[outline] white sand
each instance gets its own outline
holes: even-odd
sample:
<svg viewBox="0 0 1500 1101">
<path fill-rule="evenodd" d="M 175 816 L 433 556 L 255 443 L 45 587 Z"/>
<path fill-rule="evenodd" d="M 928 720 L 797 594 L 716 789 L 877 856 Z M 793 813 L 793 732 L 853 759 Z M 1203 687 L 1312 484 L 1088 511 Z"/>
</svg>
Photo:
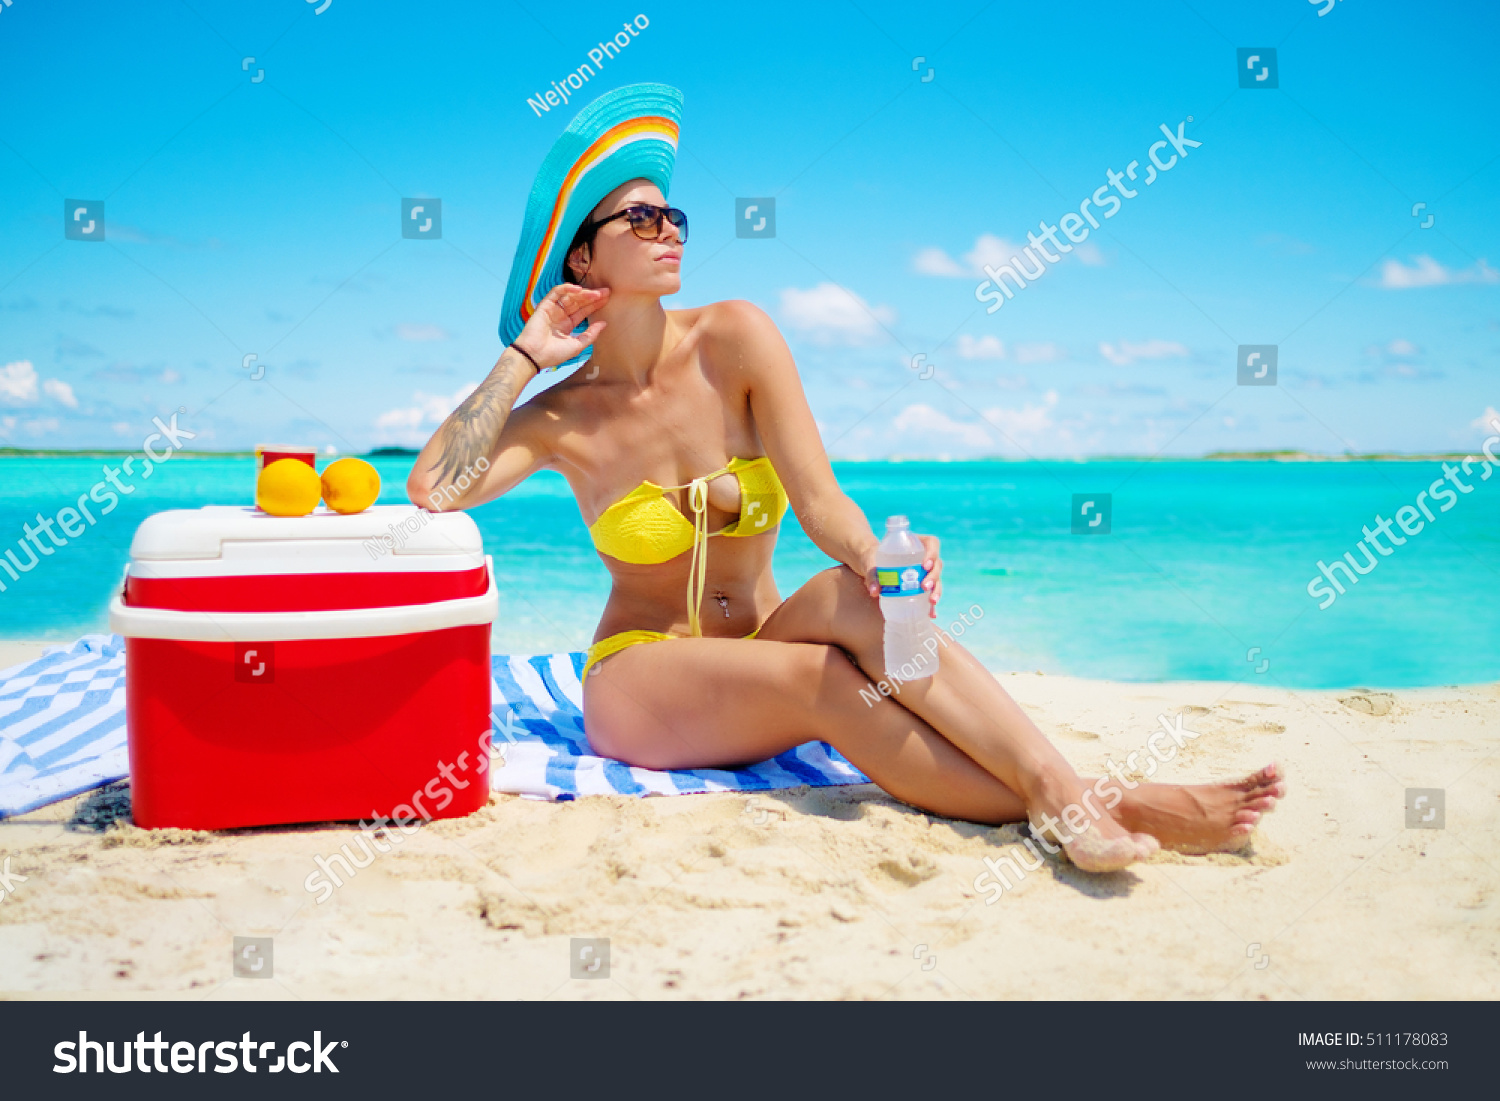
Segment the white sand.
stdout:
<svg viewBox="0 0 1500 1101">
<path fill-rule="evenodd" d="M 1276 758 L 1286 766 L 1292 791 L 1245 856 L 1161 856 L 1131 871 L 1096 878 L 1052 859 L 990 906 L 973 885 L 984 856 L 1016 851 L 1017 827 L 994 829 L 929 818 L 866 787 L 805 790 L 753 797 L 591 798 L 561 805 L 501 796 L 468 820 L 434 823 L 360 872 L 321 906 L 302 886 L 317 857 L 353 839 L 353 828 L 320 826 L 209 835 L 98 825 L 124 806 L 123 794 L 97 793 L 0 823 L 0 857 L 28 878 L 0 908 L 0 989 L 10 997 L 333 998 L 1492 998 L 1500 988 L 1500 755 L 1500 685 L 1356 695 L 1215 684 L 1138 685 L 1007 674 L 1001 680 L 1084 771 L 1143 747 L 1159 716 L 1191 709 L 1186 726 L 1202 733 L 1157 779 L 1194 780 L 1233 778 Z M 231 977 L 232 936 L 274 936 L 273 980 Z M 612 972 L 607 980 L 570 979 L 570 937 L 609 937 Z M 1445 788 L 1446 829 L 1405 829 L 1404 788 Z M 0 643 L 0 668 L 37 653 Z"/>
<path fill-rule="evenodd" d="M 54 645 L 63 645 L 59 643 L 50 643 L 0 640 L 0 671 L 33 660 Z"/>
</svg>

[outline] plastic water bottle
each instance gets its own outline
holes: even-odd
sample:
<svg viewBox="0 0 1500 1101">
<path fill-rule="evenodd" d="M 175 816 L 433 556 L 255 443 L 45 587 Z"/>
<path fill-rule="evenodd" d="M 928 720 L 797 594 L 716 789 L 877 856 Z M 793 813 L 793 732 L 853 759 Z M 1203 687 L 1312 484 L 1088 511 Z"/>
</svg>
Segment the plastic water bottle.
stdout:
<svg viewBox="0 0 1500 1101">
<path fill-rule="evenodd" d="M 928 573 L 923 566 L 926 554 L 923 544 L 911 532 L 907 517 L 899 515 L 888 517 L 885 536 L 877 551 L 877 577 L 880 587 L 880 604 L 884 619 L 884 661 L 887 674 L 903 680 L 921 679 L 933 675 L 938 665 L 936 637 L 929 614 L 930 599 L 923 585 Z"/>
</svg>

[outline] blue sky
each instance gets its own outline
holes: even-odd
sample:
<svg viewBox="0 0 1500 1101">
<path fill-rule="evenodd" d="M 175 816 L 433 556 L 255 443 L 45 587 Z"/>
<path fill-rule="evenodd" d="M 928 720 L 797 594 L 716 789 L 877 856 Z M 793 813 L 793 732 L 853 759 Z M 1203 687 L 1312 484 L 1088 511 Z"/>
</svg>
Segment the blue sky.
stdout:
<svg viewBox="0 0 1500 1101">
<path fill-rule="evenodd" d="M 1500 217 L 1491 201 L 1500 158 L 1494 4 L 1456 3 L 1421 10 L 1376 0 L 1244 3 L 856 5 L 441 4 L 284 0 L 133 5 L 12 0 L 0 27 L 0 440 L 13 446 L 138 446 L 154 416 L 179 409 L 201 448 L 238 448 L 277 439 L 350 449 L 420 441 L 497 357 L 497 313 L 533 171 L 576 107 L 605 89 L 648 79 L 675 84 L 686 96 L 674 200 L 693 218 L 680 306 L 736 296 L 764 306 L 789 337 L 829 451 L 838 457 L 1198 453 L 1224 449 L 1474 450 L 1500 400 Z M 1197 146 L 1122 205 L 1088 240 L 991 314 L 976 296 L 982 263 L 1002 264 L 1042 221 L 1052 225 L 1182 122 Z M 565 107 L 539 117 L 526 101 L 586 62 L 588 49 L 641 14 L 649 24 Z M 403 197 L 442 199 L 442 240 L 403 240 L 399 212 Z M 105 242 L 63 240 L 64 199 L 105 200 Z M 1236 386 L 1240 344 L 1278 345 L 1278 386 Z M 776 238 L 737 238 L 735 197 L 775 197 Z M 1239 88 L 1237 47 L 1275 48 L 1278 88 Z"/>
</svg>

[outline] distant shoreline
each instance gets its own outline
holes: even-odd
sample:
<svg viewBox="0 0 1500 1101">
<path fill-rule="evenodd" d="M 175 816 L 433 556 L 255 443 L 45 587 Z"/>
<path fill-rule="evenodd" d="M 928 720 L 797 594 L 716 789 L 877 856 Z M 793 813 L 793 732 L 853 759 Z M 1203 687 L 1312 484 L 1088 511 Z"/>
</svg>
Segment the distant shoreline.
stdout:
<svg viewBox="0 0 1500 1101">
<path fill-rule="evenodd" d="M 999 456 L 978 456 L 956 459 L 917 455 L 898 455 L 880 459 L 851 458 L 832 456 L 831 461 L 842 463 L 997 463 L 1020 464 L 1040 462 L 1063 464 L 1084 464 L 1092 462 L 1268 462 L 1303 463 L 1396 462 L 1425 462 L 1462 461 L 1469 452 L 1426 453 L 1351 453 L 1333 454 L 1288 450 L 1265 451 L 1222 451 L 1193 456 L 1102 455 L 1019 459 Z M 0 458 L 108 458 L 139 454 L 135 449 L 29 449 L 6 447 L 0 449 Z M 253 451 L 201 451 L 179 450 L 172 455 L 176 459 L 201 459 L 254 458 Z M 417 449 L 380 448 L 357 455 L 366 458 L 414 458 L 420 453 Z"/>
</svg>

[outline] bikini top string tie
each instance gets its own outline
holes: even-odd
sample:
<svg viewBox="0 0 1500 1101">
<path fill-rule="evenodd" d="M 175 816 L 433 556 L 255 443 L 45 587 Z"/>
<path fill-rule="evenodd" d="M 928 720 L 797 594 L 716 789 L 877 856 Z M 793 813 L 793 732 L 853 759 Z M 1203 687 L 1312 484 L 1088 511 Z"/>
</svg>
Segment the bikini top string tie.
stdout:
<svg viewBox="0 0 1500 1101">
<path fill-rule="evenodd" d="M 693 514 L 694 536 L 688 581 L 687 596 L 689 626 L 691 637 L 702 637 L 702 633 L 699 610 L 705 595 L 708 536 L 708 482 L 715 474 L 693 479 L 689 487 L 689 504 Z"/>
</svg>

